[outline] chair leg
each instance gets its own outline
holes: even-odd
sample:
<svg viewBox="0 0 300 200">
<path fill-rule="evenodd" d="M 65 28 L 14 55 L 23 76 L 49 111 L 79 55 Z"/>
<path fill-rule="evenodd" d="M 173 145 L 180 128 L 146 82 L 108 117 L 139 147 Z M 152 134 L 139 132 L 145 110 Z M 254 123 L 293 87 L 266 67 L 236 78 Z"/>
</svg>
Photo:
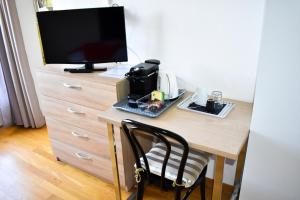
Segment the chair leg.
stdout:
<svg viewBox="0 0 300 200">
<path fill-rule="evenodd" d="M 127 200 L 135 200 L 137 195 L 137 190 L 133 191 L 129 197 L 128 196 Z"/>
<path fill-rule="evenodd" d="M 190 195 L 197 185 L 199 184 L 200 188 L 199 186 L 200 190 L 201 200 L 205 200 L 205 177 L 200 178 L 197 182 L 198 183 L 192 186 L 192 187 L 187 190 L 183 198 L 181 199 L 183 200 L 187 200 Z"/>
<path fill-rule="evenodd" d="M 175 190 L 175 200 L 180 200 L 181 198 L 181 191 L 179 187 L 178 186 Z"/>
<path fill-rule="evenodd" d="M 189 196 L 193 190 L 193 188 L 189 188 L 184 195 L 185 196 L 181 199 L 183 200 L 187 200 Z"/>
<path fill-rule="evenodd" d="M 205 194 L 206 196 L 205 189 L 205 178 L 203 178 L 200 183 L 200 188 L 201 200 L 205 200 Z"/>
<path fill-rule="evenodd" d="M 140 181 L 142 182 L 138 183 L 138 187 L 137 191 L 136 200 L 143 200 L 144 190 L 145 186 L 144 181 Z"/>
</svg>

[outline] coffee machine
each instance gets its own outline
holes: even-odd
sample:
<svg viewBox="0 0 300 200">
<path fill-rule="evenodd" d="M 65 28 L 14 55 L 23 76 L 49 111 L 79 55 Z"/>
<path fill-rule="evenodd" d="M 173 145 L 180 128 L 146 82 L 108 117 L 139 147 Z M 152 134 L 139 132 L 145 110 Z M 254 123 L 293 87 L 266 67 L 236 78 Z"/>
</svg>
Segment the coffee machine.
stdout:
<svg viewBox="0 0 300 200">
<path fill-rule="evenodd" d="M 129 81 L 130 89 L 130 93 L 128 97 L 129 102 L 130 101 L 135 101 L 140 98 L 146 95 L 151 93 L 153 90 L 157 90 L 157 82 L 160 60 L 150 59 L 131 68 L 129 72 L 125 74 L 126 77 Z"/>
</svg>

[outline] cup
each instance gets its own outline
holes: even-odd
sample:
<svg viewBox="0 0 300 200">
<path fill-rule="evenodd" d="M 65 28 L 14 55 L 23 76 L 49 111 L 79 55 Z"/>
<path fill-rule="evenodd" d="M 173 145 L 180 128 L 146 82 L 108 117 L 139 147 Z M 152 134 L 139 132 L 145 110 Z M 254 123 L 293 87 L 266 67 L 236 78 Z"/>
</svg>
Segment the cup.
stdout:
<svg viewBox="0 0 300 200">
<path fill-rule="evenodd" d="M 222 92 L 220 91 L 212 91 L 211 95 L 213 100 L 217 103 L 220 103 L 221 105 L 222 101 Z"/>
<path fill-rule="evenodd" d="M 206 105 L 206 111 L 209 113 L 214 113 L 215 111 L 215 101 L 211 98 L 207 100 Z"/>
<path fill-rule="evenodd" d="M 215 111 L 220 111 L 223 107 L 222 92 L 220 91 L 213 91 L 211 95 L 211 96 L 215 103 Z"/>
<path fill-rule="evenodd" d="M 193 101 L 194 102 L 197 104 L 205 107 L 206 105 L 206 104 L 208 97 L 209 93 L 207 89 L 203 88 L 199 88 L 195 91 Z"/>
</svg>

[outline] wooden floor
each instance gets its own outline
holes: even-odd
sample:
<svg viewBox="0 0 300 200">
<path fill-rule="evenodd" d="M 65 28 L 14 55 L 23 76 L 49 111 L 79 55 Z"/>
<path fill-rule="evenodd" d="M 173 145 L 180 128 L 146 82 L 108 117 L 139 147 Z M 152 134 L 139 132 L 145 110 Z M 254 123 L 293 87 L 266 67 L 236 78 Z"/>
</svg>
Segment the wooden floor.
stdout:
<svg viewBox="0 0 300 200">
<path fill-rule="evenodd" d="M 113 185 L 104 182 L 99 179 L 61 162 L 56 161 L 51 149 L 50 143 L 48 139 L 47 130 L 45 127 L 40 129 L 27 129 L 15 127 L 9 128 L 0 128 L 0 200 L 89 200 L 107 200 L 114 199 L 114 194 Z M 167 192 L 163 192 L 156 188 L 151 186 L 146 189 L 145 200 L 164 199 L 173 199 L 173 193 Z M 200 199 L 199 189 L 196 189 L 190 199 Z M 211 189 L 208 185 L 207 190 L 207 199 L 211 199 Z M 122 191 L 123 200 L 130 195 L 129 193 Z M 223 191 L 223 199 L 229 199 L 229 194 Z"/>
</svg>

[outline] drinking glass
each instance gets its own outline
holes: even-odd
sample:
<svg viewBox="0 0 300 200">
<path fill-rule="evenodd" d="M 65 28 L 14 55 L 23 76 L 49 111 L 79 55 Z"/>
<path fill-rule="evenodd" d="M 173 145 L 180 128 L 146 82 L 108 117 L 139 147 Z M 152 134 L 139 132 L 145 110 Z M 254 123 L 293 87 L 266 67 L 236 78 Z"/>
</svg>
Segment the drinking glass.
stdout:
<svg viewBox="0 0 300 200">
<path fill-rule="evenodd" d="M 223 106 L 222 93 L 221 91 L 213 91 L 211 94 L 211 98 L 214 100 L 215 104 L 215 109 L 217 110 L 221 110 Z"/>
</svg>

